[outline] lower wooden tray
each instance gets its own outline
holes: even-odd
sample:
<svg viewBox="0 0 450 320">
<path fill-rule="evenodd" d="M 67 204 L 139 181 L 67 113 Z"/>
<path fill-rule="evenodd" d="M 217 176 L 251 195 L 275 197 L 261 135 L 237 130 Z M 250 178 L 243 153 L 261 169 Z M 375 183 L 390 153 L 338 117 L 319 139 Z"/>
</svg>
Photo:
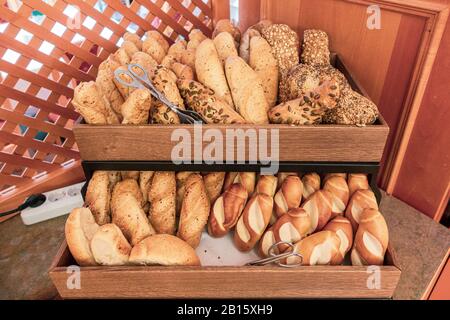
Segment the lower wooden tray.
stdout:
<svg viewBox="0 0 450 320">
<path fill-rule="evenodd" d="M 89 298 L 369 298 L 388 299 L 392 297 L 400 276 L 401 272 L 395 265 L 395 258 L 391 247 L 387 251 L 385 265 L 374 270 L 366 267 L 342 266 L 321 266 L 303 267 L 288 269 L 276 266 L 254 267 L 245 266 L 229 267 L 172 267 L 150 266 L 96 267 L 80 267 L 79 286 L 68 286 L 73 280 L 75 275 L 66 268 L 76 264 L 68 249 L 65 240 L 59 250 L 52 264 L 49 274 L 61 297 L 74 299 Z"/>
</svg>

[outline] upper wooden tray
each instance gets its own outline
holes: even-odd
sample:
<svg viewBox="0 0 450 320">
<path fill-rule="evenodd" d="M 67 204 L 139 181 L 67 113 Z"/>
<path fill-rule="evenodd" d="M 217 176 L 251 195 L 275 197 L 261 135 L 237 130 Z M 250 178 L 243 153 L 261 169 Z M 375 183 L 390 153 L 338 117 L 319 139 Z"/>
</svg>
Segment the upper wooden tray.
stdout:
<svg viewBox="0 0 450 320">
<path fill-rule="evenodd" d="M 267 136 L 270 137 L 270 129 L 279 129 L 279 161 L 356 162 L 380 162 L 389 131 L 388 126 L 381 115 L 375 124 L 363 127 L 339 125 L 324 125 L 302 126 L 297 127 L 288 125 L 204 125 L 203 130 L 214 128 L 220 130 L 223 136 L 226 137 L 226 129 L 234 128 L 247 129 L 255 129 L 259 132 L 267 130 Z M 194 138 L 194 127 L 190 125 L 142 125 L 138 126 L 122 125 L 97 125 L 79 124 L 74 127 L 74 132 L 82 160 L 94 161 L 134 160 L 145 161 L 171 161 L 171 154 L 173 147 L 179 142 L 170 140 L 174 129 L 186 129 Z M 352 76 L 341 60 L 335 55 L 333 59 L 334 66 L 343 72 L 354 89 L 367 96 L 364 90 Z M 223 150 L 224 160 L 226 160 L 226 147 L 224 143 Z M 237 148 L 236 142 L 233 148 L 236 160 Z M 249 151 L 249 143 L 247 139 L 245 150 Z M 203 147 L 207 146 L 210 142 L 203 142 Z M 194 153 L 192 148 L 192 160 L 194 160 Z M 246 160 L 251 160 L 246 153 Z"/>
</svg>

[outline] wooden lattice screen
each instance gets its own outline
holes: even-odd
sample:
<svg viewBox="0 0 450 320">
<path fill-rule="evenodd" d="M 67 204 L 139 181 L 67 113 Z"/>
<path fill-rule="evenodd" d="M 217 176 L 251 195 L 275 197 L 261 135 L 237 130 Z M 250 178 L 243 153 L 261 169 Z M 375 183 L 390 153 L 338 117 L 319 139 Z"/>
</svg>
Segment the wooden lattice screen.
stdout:
<svg viewBox="0 0 450 320">
<path fill-rule="evenodd" d="M 199 28 L 209 36 L 212 28 L 212 15 L 211 0 L 55 0 L 29 0 L 21 1 L 7 0 L 0 10 L 0 202 L 5 201 L 31 184 L 44 183 L 58 172 L 79 165 L 79 156 L 71 129 L 78 117 L 70 102 L 77 81 L 88 81 L 95 78 L 98 65 L 111 53 L 115 51 L 122 40 L 121 36 L 128 31 L 143 35 L 147 30 L 158 29 L 172 42 L 179 37 L 186 37 L 192 28 Z"/>
</svg>

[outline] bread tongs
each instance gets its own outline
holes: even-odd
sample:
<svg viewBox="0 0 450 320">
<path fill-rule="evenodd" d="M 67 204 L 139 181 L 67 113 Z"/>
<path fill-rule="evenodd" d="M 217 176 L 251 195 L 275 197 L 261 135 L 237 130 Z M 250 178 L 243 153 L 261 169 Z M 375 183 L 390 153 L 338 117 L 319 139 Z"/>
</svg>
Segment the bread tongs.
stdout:
<svg viewBox="0 0 450 320">
<path fill-rule="evenodd" d="M 303 256 L 297 252 L 295 246 L 289 242 L 281 241 L 274 244 L 269 248 L 268 253 L 270 257 L 250 262 L 245 265 L 250 266 L 262 266 L 273 263 L 277 263 L 280 267 L 291 268 L 297 267 L 302 265 L 303 260 Z M 280 254 L 275 254 L 275 249 L 277 249 L 280 244 L 288 245 L 290 247 L 286 251 Z M 291 264 L 282 263 L 281 261 L 288 258 L 293 256 L 298 257 L 299 261 L 295 263 Z"/>
<path fill-rule="evenodd" d="M 197 122 L 204 123 L 204 121 L 198 113 L 194 111 L 181 109 L 176 105 L 169 101 L 165 96 L 165 95 L 158 91 L 149 78 L 147 71 L 139 64 L 129 64 L 127 67 L 128 70 L 118 69 L 114 72 L 116 80 L 121 84 L 127 87 L 139 88 L 145 88 L 149 90 L 153 97 L 154 97 L 160 101 L 178 115 L 181 123 L 186 124 L 193 124 Z M 132 82 L 125 81 L 120 75 L 125 75 L 131 78 Z M 141 71 L 142 75 L 135 72 L 135 67 Z"/>
</svg>

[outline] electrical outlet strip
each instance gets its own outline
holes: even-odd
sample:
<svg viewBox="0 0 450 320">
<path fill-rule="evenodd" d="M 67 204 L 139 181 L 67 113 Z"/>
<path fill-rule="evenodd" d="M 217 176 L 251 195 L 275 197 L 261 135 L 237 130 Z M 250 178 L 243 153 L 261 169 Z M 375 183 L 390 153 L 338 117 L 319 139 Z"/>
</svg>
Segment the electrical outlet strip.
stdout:
<svg viewBox="0 0 450 320">
<path fill-rule="evenodd" d="M 25 225 L 30 225 L 70 213 L 73 208 L 82 207 L 84 202 L 81 193 L 81 189 L 84 184 L 84 182 L 76 184 L 44 193 L 46 200 L 41 206 L 34 208 L 29 207 L 21 211 L 21 217 L 22 220 Z"/>
</svg>

